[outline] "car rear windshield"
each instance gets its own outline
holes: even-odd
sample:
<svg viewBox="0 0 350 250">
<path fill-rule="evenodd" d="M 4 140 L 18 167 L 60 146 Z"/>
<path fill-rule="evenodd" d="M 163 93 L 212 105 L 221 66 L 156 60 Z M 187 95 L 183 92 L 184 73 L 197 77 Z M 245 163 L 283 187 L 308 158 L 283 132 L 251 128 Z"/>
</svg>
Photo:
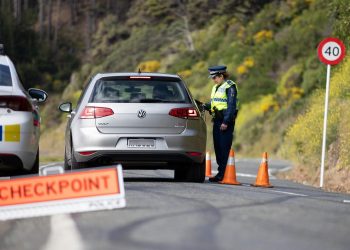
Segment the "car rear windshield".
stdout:
<svg viewBox="0 0 350 250">
<path fill-rule="evenodd" d="M 174 78 L 155 78 L 155 77 L 148 79 L 130 79 L 123 77 L 126 79 L 104 78 L 97 81 L 90 99 L 90 102 L 99 103 L 189 103 L 191 102 L 186 90 L 181 80 Z"/>
<path fill-rule="evenodd" d="M 9 67 L 5 65 L 1 65 L 0 63 L 0 86 L 12 86 L 12 83 L 10 71 Z"/>
</svg>

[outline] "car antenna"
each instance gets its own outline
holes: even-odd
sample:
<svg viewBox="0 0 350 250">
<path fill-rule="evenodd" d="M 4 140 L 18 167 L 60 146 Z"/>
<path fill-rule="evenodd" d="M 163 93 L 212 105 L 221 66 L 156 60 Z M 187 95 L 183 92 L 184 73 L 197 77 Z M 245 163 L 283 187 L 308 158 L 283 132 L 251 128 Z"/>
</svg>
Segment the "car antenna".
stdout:
<svg viewBox="0 0 350 250">
<path fill-rule="evenodd" d="M 138 70 L 139 75 L 140 74 L 142 73 L 140 67 Z"/>
</svg>

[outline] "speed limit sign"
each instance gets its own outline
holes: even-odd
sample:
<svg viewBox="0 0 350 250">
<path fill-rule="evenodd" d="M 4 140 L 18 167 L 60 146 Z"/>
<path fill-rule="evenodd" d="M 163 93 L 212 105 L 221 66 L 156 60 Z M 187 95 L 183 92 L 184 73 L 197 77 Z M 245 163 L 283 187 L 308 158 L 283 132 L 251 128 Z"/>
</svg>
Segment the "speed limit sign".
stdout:
<svg viewBox="0 0 350 250">
<path fill-rule="evenodd" d="M 318 56 L 321 62 L 326 63 L 324 64 L 335 65 L 337 64 L 344 58 L 345 54 L 345 47 L 342 41 L 336 38 L 331 38 L 331 37 L 325 39 L 319 43 L 318 48 Z"/>
<path fill-rule="evenodd" d="M 325 99 L 324 119 L 323 128 L 322 151 L 321 161 L 320 182 L 320 187 L 323 187 L 324 175 L 325 156 L 326 152 L 326 138 L 327 124 L 328 108 L 328 104 L 330 84 L 330 77 L 331 65 L 335 65 L 339 63 L 343 59 L 345 55 L 345 47 L 342 41 L 336 38 L 329 37 L 323 40 L 319 43 L 317 51 L 318 52 L 318 56 L 321 62 L 327 64 L 326 88 Z"/>
</svg>

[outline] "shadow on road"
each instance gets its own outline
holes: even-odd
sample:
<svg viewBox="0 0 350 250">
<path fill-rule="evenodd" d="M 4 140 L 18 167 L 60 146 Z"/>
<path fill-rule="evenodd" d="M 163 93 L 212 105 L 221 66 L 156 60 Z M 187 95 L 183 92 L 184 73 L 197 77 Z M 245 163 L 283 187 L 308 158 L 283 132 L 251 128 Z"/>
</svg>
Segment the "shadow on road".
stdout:
<svg viewBox="0 0 350 250">
<path fill-rule="evenodd" d="M 125 177 L 124 180 L 126 182 L 177 182 L 172 178 L 165 178 L 143 177 Z"/>
</svg>

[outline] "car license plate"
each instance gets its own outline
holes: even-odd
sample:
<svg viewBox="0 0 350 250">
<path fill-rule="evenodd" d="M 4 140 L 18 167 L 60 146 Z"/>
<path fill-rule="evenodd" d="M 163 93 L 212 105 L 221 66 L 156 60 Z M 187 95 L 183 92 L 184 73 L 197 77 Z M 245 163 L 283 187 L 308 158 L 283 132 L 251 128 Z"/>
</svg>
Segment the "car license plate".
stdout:
<svg viewBox="0 0 350 250">
<path fill-rule="evenodd" d="M 128 144 L 126 145 L 130 148 L 155 148 L 155 140 L 153 139 L 128 139 Z"/>
</svg>

